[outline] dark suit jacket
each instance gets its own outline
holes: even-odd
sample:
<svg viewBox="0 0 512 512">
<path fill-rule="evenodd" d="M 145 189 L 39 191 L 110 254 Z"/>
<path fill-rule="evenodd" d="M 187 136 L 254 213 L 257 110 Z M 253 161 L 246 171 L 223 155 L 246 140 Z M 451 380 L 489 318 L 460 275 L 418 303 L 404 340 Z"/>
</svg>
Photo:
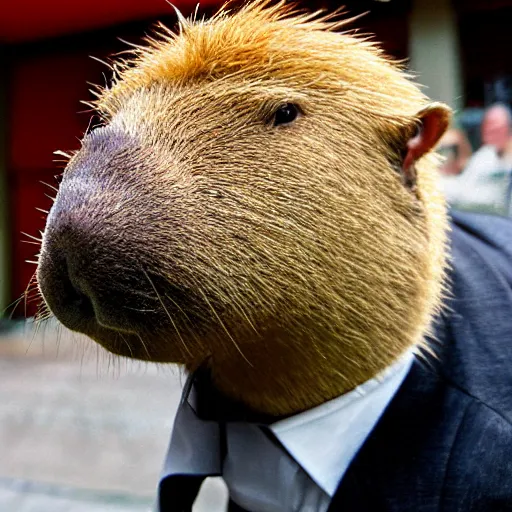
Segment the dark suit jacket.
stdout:
<svg viewBox="0 0 512 512">
<path fill-rule="evenodd" d="M 512 511 L 512 222 L 508 219 L 472 214 L 453 213 L 451 240 L 452 268 L 450 275 L 452 296 L 436 326 L 436 341 L 431 341 L 439 359 L 426 356 L 424 362 L 416 362 L 394 399 L 352 463 L 341 482 L 328 511 L 451 512 L 487 512 Z"/>
<path fill-rule="evenodd" d="M 406 379 L 343 477 L 330 505 L 329 512 L 499 512 L 512 511 L 512 221 L 484 215 L 452 213 L 450 295 L 443 314 L 437 319 L 434 339 L 429 342 L 438 357 L 427 355 L 414 363 Z M 160 489 L 160 503 L 163 511 L 188 511 L 203 478 L 189 478 L 182 482 L 162 482 Z M 236 505 L 230 504 L 230 512 L 241 510 Z"/>
</svg>

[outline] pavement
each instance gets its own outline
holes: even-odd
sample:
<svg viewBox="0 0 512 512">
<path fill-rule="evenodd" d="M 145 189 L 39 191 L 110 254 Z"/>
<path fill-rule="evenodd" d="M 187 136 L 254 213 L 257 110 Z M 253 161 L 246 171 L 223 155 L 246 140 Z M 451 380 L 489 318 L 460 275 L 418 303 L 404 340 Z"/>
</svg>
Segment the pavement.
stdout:
<svg viewBox="0 0 512 512">
<path fill-rule="evenodd" d="M 184 378 L 179 368 L 172 365 L 151 365 L 114 357 L 86 338 L 61 330 L 51 323 L 35 331 L 29 322 L 0 334 L 0 512 L 148 512 L 153 511 L 159 472 L 162 466 Z M 218 478 L 206 482 L 194 507 L 194 512 L 225 512 L 227 491 Z"/>
</svg>

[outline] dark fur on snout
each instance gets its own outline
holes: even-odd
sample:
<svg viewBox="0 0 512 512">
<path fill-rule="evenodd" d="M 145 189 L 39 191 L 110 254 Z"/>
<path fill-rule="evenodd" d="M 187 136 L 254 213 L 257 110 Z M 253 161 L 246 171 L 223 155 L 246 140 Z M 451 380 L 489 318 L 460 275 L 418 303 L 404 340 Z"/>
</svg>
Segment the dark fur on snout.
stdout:
<svg viewBox="0 0 512 512">
<path fill-rule="evenodd" d="M 205 301 L 193 291 L 193 279 L 188 280 L 179 262 L 187 259 L 186 252 L 177 248 L 166 264 L 165 274 L 174 276 L 174 283 L 162 278 L 158 241 L 162 223 L 172 228 L 179 220 L 167 203 L 173 199 L 143 178 L 145 172 L 154 172 L 158 164 L 150 151 L 143 149 L 137 139 L 106 127 L 97 129 L 87 137 L 80 152 L 69 164 L 56 201 L 49 215 L 38 273 L 41 286 L 48 305 L 66 327 L 84 332 L 116 353 L 153 361 L 169 361 L 169 351 L 161 352 L 159 343 L 145 343 L 144 339 L 166 338 L 171 320 L 177 332 L 189 328 L 192 323 L 197 330 L 204 319 Z M 181 363 L 181 352 L 177 351 L 174 359 Z M 168 242 L 167 251 L 173 250 Z M 180 232 L 176 225 L 173 231 Z"/>
</svg>

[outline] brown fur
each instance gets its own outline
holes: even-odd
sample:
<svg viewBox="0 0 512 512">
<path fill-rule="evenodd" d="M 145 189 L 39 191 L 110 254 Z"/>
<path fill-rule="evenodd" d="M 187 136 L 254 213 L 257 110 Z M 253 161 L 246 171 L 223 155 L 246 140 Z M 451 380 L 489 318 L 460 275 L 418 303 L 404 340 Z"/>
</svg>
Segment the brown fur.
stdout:
<svg viewBox="0 0 512 512">
<path fill-rule="evenodd" d="M 416 165 L 417 183 L 413 191 L 404 186 L 397 170 L 418 121 L 418 113 L 429 102 L 398 65 L 385 58 L 373 43 L 333 31 L 345 25 L 323 17 L 293 13 L 282 2 L 274 6 L 260 0 L 233 14 L 225 9 L 209 21 L 181 21 L 179 35 L 166 30 L 146 48 L 137 48 L 135 60 L 118 66 L 114 86 L 100 93 L 97 104 L 109 131 L 129 137 L 132 149 L 111 160 L 118 173 L 108 184 L 116 196 L 123 180 L 138 182 L 139 190 L 113 218 L 126 240 L 127 251 L 138 252 L 147 271 L 194 298 L 189 308 L 175 298 L 160 311 L 167 321 L 157 329 L 98 331 L 89 334 L 112 351 L 140 358 L 183 363 L 191 370 L 206 362 L 220 390 L 259 411 L 280 415 L 307 409 L 345 392 L 381 371 L 411 346 L 420 343 L 440 302 L 444 264 L 446 221 L 444 203 L 436 188 L 433 156 L 422 157 Z M 298 104 L 303 114 L 289 126 L 272 126 L 273 111 L 287 101 Z M 102 147 L 94 132 L 68 166 L 73 170 Z M 114 202 L 102 187 L 97 193 L 98 212 L 111 209 Z M 117 331 L 130 346 L 120 345 Z"/>
</svg>

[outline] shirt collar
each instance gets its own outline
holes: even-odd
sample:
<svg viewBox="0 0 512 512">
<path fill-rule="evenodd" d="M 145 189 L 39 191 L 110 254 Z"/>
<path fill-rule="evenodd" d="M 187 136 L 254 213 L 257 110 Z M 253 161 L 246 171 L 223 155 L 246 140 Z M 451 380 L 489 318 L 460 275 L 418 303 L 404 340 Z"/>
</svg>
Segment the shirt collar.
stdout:
<svg viewBox="0 0 512 512">
<path fill-rule="evenodd" d="M 391 366 L 376 377 L 362 384 L 350 392 L 304 412 L 271 424 L 270 429 L 291 455 L 320 487 L 332 497 L 348 466 L 367 438 L 404 380 L 410 369 L 414 359 L 414 352 L 410 350 Z"/>
</svg>

